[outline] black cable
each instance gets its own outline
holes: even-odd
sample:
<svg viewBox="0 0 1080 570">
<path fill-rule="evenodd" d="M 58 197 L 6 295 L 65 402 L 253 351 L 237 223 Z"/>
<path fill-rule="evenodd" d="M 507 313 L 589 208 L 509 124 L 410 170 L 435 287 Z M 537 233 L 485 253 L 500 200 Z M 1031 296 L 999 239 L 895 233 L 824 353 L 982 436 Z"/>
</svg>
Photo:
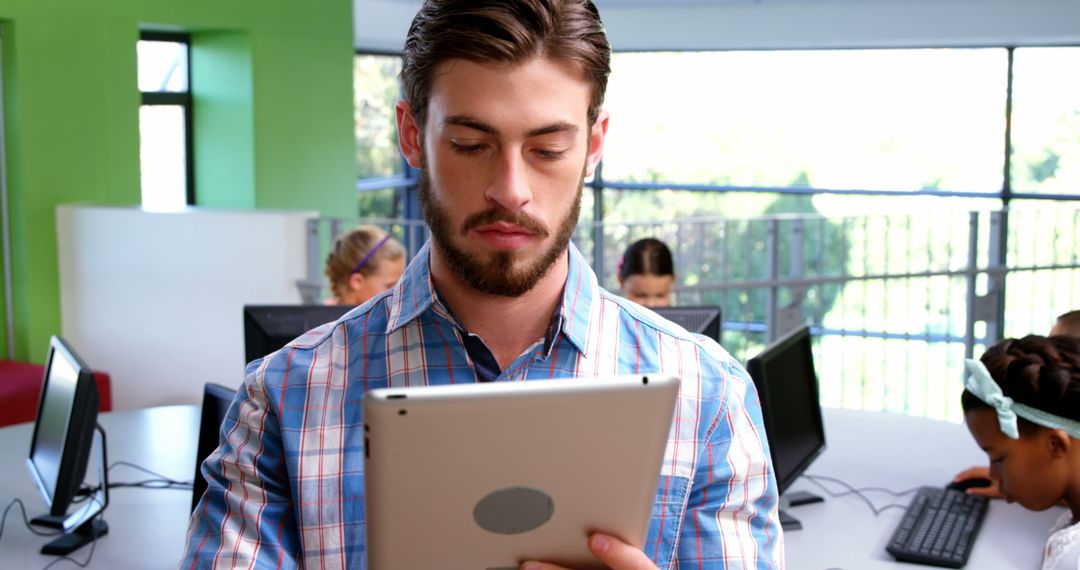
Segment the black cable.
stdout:
<svg viewBox="0 0 1080 570">
<path fill-rule="evenodd" d="M 169 489 L 192 490 L 193 486 L 191 483 L 172 481 L 167 479 L 147 479 L 147 480 L 132 482 L 118 482 L 109 484 L 109 489 L 120 488 L 129 488 L 131 487 L 149 489 Z"/>
<path fill-rule="evenodd" d="M 807 479 L 817 479 L 844 485 L 850 489 L 849 491 L 840 492 L 834 496 L 838 497 L 852 494 L 856 491 L 867 492 L 881 492 L 889 494 L 895 497 L 901 497 L 918 491 L 921 487 L 915 487 L 902 491 L 896 491 L 881 487 L 861 487 L 853 490 L 850 485 L 839 479 L 827 476 L 806 474 Z"/>
<path fill-rule="evenodd" d="M 35 535 L 48 537 L 57 536 L 63 532 L 59 531 L 48 532 L 35 529 L 31 524 L 27 516 L 24 504 L 20 499 L 16 498 L 11 501 L 5 509 L 0 520 L 0 539 L 2 539 L 4 528 L 9 511 L 17 504 L 22 514 L 22 518 L 27 528 Z"/>
<path fill-rule="evenodd" d="M 908 506 L 903 504 L 893 503 L 878 508 L 864 493 L 864 491 L 880 491 L 888 493 L 894 496 L 902 496 L 917 491 L 918 488 L 898 492 L 878 487 L 860 488 L 856 488 L 842 480 L 830 477 L 816 475 L 804 474 L 807 479 L 821 488 L 828 494 L 833 497 L 839 497 L 853 494 L 866 503 L 875 517 L 886 510 L 893 508 L 905 508 Z M 822 481 L 826 481 L 838 484 L 846 488 L 848 491 L 840 492 L 828 488 Z"/>
<path fill-rule="evenodd" d="M 91 544 L 90 550 L 87 558 L 85 562 L 80 562 L 70 556 L 66 555 L 52 561 L 41 569 L 48 570 L 57 564 L 64 561 L 69 561 L 81 568 L 89 566 L 94 554 L 96 547 L 96 543 L 99 536 L 97 533 L 97 527 L 93 524 L 96 519 L 103 519 L 104 505 L 98 500 L 96 496 L 91 496 L 90 500 L 102 506 L 102 510 L 97 513 L 88 521 L 83 524 L 90 524 L 92 533 Z"/>
<path fill-rule="evenodd" d="M 116 461 L 107 469 L 111 472 L 115 467 L 123 465 L 143 472 L 151 475 L 157 478 L 158 480 L 167 481 L 172 485 L 185 485 L 189 486 L 193 485 L 193 482 L 189 480 L 175 480 L 135 464 L 125 461 Z M 115 485 L 110 484 L 110 488 Z"/>
</svg>

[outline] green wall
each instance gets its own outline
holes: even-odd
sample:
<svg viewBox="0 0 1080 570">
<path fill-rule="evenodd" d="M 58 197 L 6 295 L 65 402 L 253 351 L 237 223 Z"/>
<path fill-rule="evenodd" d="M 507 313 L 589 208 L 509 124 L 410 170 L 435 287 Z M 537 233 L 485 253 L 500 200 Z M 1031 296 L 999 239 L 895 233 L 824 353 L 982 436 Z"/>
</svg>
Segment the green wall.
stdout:
<svg viewBox="0 0 1080 570">
<path fill-rule="evenodd" d="M 192 33 L 192 88 L 194 93 L 196 193 L 200 207 L 316 209 L 325 215 L 347 216 L 355 213 L 352 77 L 353 40 L 351 0 L 290 1 L 130 0 L 0 0 L 3 41 L 5 131 L 11 223 L 16 359 L 40 362 L 44 358 L 49 336 L 61 331 L 55 217 L 55 205 L 74 202 L 107 205 L 137 205 L 140 201 L 138 106 L 136 46 L 140 30 L 183 31 Z M 0 326 L 0 348 L 7 342 Z"/>
</svg>

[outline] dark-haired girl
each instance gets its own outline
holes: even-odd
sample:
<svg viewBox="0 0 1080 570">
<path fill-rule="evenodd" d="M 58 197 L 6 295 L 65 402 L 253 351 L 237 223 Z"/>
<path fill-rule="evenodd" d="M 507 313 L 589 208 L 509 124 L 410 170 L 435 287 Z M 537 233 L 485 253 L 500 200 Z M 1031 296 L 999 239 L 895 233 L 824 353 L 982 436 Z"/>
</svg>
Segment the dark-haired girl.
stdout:
<svg viewBox="0 0 1080 570">
<path fill-rule="evenodd" d="M 990 478 L 998 484 L 1001 494 L 1010 502 L 1014 501 L 1031 510 L 1045 510 L 1063 501 L 1069 508 L 1051 531 L 1044 554 L 1042 570 L 1075 570 L 1080 567 L 1080 514 L 1080 347 L 1072 337 L 1031 335 L 1020 339 L 1006 339 L 992 346 L 980 359 L 966 361 L 967 378 L 961 400 L 967 425 L 977 443 L 988 454 Z"/>
</svg>

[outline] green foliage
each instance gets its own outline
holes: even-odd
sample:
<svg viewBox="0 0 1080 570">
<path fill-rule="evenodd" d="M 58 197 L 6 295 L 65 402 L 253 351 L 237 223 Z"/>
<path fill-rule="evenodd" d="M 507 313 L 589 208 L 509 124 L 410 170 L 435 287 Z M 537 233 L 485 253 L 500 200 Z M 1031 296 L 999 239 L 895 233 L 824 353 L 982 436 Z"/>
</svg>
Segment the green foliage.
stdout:
<svg viewBox="0 0 1080 570">
<path fill-rule="evenodd" d="M 401 67 L 400 56 L 361 55 L 354 59 L 355 126 L 358 172 L 361 178 L 392 176 L 401 172 L 402 167 L 397 142 L 395 115 L 395 106 L 400 97 L 400 89 L 397 77 Z"/>
<path fill-rule="evenodd" d="M 1033 181 L 1040 184 L 1047 180 L 1054 178 L 1060 165 L 1060 155 L 1052 149 L 1045 149 L 1042 160 L 1033 161 L 1029 161 L 1027 165 L 1029 176 Z"/>
<path fill-rule="evenodd" d="M 357 214 L 359 218 L 394 218 L 398 217 L 398 206 L 397 191 L 392 188 L 367 191 L 357 193 Z"/>
</svg>

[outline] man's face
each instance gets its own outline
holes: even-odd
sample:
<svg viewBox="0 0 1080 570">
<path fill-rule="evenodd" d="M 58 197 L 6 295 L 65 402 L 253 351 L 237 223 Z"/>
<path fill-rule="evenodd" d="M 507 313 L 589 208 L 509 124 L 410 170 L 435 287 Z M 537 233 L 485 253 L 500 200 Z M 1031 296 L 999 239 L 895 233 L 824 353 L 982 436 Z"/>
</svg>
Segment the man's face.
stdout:
<svg viewBox="0 0 1080 570">
<path fill-rule="evenodd" d="M 423 135 L 412 122 L 407 103 L 399 104 L 398 117 L 403 149 L 411 164 L 421 168 L 420 199 L 437 253 L 456 276 L 480 292 L 517 297 L 530 290 L 564 256 L 579 213 L 583 178 L 591 172 L 599 159 L 607 123 L 605 114 L 592 127 L 586 122 L 590 88 L 577 67 L 566 62 L 537 58 L 515 66 L 454 60 L 443 63 L 435 73 Z"/>
</svg>

